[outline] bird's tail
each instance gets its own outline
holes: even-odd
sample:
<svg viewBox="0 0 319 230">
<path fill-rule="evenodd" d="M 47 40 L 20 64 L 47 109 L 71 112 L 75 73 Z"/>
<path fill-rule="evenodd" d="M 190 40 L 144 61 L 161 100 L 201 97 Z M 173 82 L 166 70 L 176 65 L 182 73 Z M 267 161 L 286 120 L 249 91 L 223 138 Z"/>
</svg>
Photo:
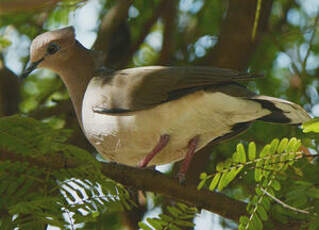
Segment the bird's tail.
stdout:
<svg viewBox="0 0 319 230">
<path fill-rule="evenodd" d="M 307 112 L 299 105 L 282 99 L 265 96 L 257 95 L 250 99 L 257 102 L 261 104 L 263 108 L 268 110 L 272 112 L 271 113 L 258 119 L 263 121 L 270 122 L 278 123 L 295 124 L 300 124 L 307 121 L 311 118 Z"/>
</svg>

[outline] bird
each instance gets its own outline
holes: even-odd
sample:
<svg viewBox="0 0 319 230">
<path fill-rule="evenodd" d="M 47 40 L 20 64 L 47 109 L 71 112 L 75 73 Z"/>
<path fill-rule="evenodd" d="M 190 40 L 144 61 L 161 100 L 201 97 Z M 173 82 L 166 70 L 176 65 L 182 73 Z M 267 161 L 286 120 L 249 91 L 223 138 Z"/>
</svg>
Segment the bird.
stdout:
<svg viewBox="0 0 319 230">
<path fill-rule="evenodd" d="M 101 52 L 87 49 L 76 40 L 74 28 L 71 26 L 40 34 L 32 41 L 30 49 L 30 64 L 22 74 L 22 78 L 26 78 L 35 68 L 45 68 L 55 72 L 60 76 L 68 91 L 79 123 L 87 139 L 105 159 L 119 163 L 143 168 L 149 166 L 160 165 L 183 160 L 179 170 L 178 177 L 180 181 L 185 180 L 186 173 L 194 154 L 209 143 L 231 138 L 247 130 L 252 123 L 258 120 L 274 123 L 297 125 L 309 120 L 310 116 L 301 106 L 289 101 L 268 96 L 259 95 L 246 88 L 241 82 L 252 80 L 261 76 L 256 74 L 215 67 L 183 66 L 149 66 L 130 68 L 119 70 L 111 70 L 103 66 Z"/>
</svg>

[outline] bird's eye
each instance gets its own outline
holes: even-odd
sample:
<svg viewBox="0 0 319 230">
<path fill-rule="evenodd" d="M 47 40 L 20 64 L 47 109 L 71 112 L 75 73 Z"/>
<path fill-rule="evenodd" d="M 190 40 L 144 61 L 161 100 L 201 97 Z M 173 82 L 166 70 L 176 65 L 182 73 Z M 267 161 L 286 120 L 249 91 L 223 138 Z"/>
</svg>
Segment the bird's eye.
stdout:
<svg viewBox="0 0 319 230">
<path fill-rule="evenodd" d="M 55 53 L 59 50 L 59 46 L 54 43 L 51 43 L 47 48 L 47 53 L 51 55 Z"/>
</svg>

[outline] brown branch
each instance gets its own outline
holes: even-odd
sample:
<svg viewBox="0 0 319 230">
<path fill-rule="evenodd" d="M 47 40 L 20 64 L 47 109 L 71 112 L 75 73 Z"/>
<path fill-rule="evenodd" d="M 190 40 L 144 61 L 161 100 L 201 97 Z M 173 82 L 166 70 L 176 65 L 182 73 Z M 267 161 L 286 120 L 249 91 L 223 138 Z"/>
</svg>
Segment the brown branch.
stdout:
<svg viewBox="0 0 319 230">
<path fill-rule="evenodd" d="M 130 50 L 129 54 L 128 54 L 126 59 L 124 63 L 128 63 L 144 41 L 146 37 L 150 32 L 152 27 L 157 21 L 160 16 L 166 11 L 164 10 L 166 6 L 172 0 L 162 0 L 157 7 L 153 12 L 152 16 L 147 21 L 143 27 L 141 28 L 141 32 L 137 40 Z"/>
<path fill-rule="evenodd" d="M 177 179 L 171 178 L 156 171 L 149 169 L 143 169 L 112 163 L 102 163 L 102 173 L 106 176 L 127 186 L 140 190 L 150 191 L 162 194 L 171 198 L 182 201 L 200 208 L 203 208 L 220 215 L 238 222 L 240 216 L 246 215 L 246 203 L 228 197 L 221 193 L 206 191 L 208 190 L 197 190 L 196 186 L 189 184 L 181 185 Z M 47 156 L 40 156 L 36 158 L 27 157 L 2 150 L 0 152 L 0 160 L 3 161 L 7 160 L 24 162 L 27 161 L 31 164 L 41 167 L 50 168 L 54 170 L 64 168 L 64 169 L 77 167 L 86 162 L 81 162 L 77 159 L 67 159 L 61 154 Z"/>
<path fill-rule="evenodd" d="M 137 168 L 113 163 L 108 163 L 103 166 L 102 170 L 103 174 L 110 178 L 123 184 L 124 185 L 131 186 L 137 189 L 159 193 L 177 200 L 180 200 L 200 208 L 203 208 L 220 215 L 238 222 L 240 216 L 247 215 L 246 210 L 246 203 L 230 198 L 221 193 L 213 192 L 206 190 L 197 190 L 196 186 L 189 184 L 181 185 L 178 180 L 164 175 L 154 170 Z"/>
<path fill-rule="evenodd" d="M 23 12 L 30 12 L 42 10 L 47 8 L 51 8 L 53 7 L 59 2 L 64 1 L 62 0 L 12 0 L 8 1 L 1 1 L 0 4 L 0 15 L 5 14 Z M 85 1 L 87 0 L 82 0 Z"/>
<path fill-rule="evenodd" d="M 208 191 L 203 189 L 198 191 L 195 185 L 189 184 L 182 185 L 175 179 L 160 173 L 154 170 L 137 168 L 113 163 L 101 163 L 102 169 L 101 167 L 102 172 L 105 176 L 131 188 L 158 193 L 176 200 L 182 201 L 194 206 L 208 210 L 221 216 L 238 222 L 241 215 L 249 215 L 246 211 L 246 203 L 241 201 L 230 198 L 221 193 Z M 61 154 L 37 156 L 37 158 L 27 157 L 0 149 L 0 161 L 10 160 L 11 161 L 28 162 L 32 165 L 49 169 L 57 170 L 60 169 L 70 169 L 79 167 L 87 162 L 82 162 L 75 157 L 73 158 L 66 158 Z M 295 223 L 291 222 L 284 224 L 282 224 L 274 220 L 271 221 L 275 224 L 275 229 L 279 229 L 283 230 L 287 229 L 299 229 L 301 223 Z"/>
<path fill-rule="evenodd" d="M 158 59 L 158 64 L 161 65 L 166 65 L 170 64 L 172 56 L 174 52 L 175 44 L 174 34 L 176 30 L 176 23 L 177 5 L 179 1 L 175 0 L 171 0 L 171 1 L 167 3 L 165 8 L 165 12 L 163 16 L 163 21 L 165 26 L 163 36 L 163 42 L 162 49 L 160 55 Z"/>
<path fill-rule="evenodd" d="M 256 38 L 252 43 L 251 36 L 251 31 L 252 31 L 257 4 L 257 0 L 249 0 L 245 1 L 237 0 L 230 0 L 227 15 L 221 26 L 221 31 L 218 42 L 214 48 L 201 60 L 197 63 L 204 65 L 211 65 L 242 70 L 248 66 L 249 59 L 254 51 L 257 44 L 260 39 L 260 34 L 268 29 L 268 21 L 272 6 L 272 0 L 268 1 L 262 1 L 259 23 Z"/>
<path fill-rule="evenodd" d="M 2 60 L 0 60 L 0 117 L 2 116 L 6 116 L 14 114 L 18 112 L 18 106 L 20 99 L 20 85 L 17 76 L 2 64 Z"/>
<path fill-rule="evenodd" d="M 32 112 L 29 116 L 39 120 L 64 113 L 71 113 L 73 112 L 73 108 L 72 103 L 70 99 L 66 100 L 60 101 L 55 106 L 51 107 L 43 107 L 36 110 Z"/>
<path fill-rule="evenodd" d="M 130 38 L 129 29 L 126 23 L 128 15 L 128 10 L 133 2 L 132 0 L 118 0 L 115 5 L 109 10 L 107 14 L 103 17 L 101 25 L 98 32 L 97 39 L 93 45 L 93 49 L 101 51 L 105 54 L 105 66 L 112 66 L 121 61 L 130 47 Z"/>
</svg>

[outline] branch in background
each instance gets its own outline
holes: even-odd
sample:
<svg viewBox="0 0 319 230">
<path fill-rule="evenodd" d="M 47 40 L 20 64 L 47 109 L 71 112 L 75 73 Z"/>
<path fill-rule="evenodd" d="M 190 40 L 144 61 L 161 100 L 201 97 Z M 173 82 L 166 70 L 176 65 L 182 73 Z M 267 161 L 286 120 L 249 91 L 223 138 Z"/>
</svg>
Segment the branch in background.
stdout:
<svg viewBox="0 0 319 230">
<path fill-rule="evenodd" d="M 2 0 L 0 3 L 0 15 L 12 13 L 16 13 L 21 12 L 25 13 L 26 12 L 30 12 L 42 10 L 47 8 L 51 8 L 55 6 L 59 2 L 66 1 L 64 0 L 16 0 L 4 1 Z M 84 1 L 88 1 L 86 0 L 81 0 Z"/>
<path fill-rule="evenodd" d="M 17 76 L 2 64 L 2 62 L 0 59 L 0 117 L 2 116 L 6 116 L 14 114 L 18 112 L 18 105 L 20 101 L 20 85 Z"/>
<path fill-rule="evenodd" d="M 176 24 L 177 24 L 176 20 L 177 8 L 177 4 L 180 2 L 176 0 L 172 0 L 166 4 L 165 11 L 163 18 L 164 25 L 163 42 L 162 49 L 158 60 L 158 64 L 161 65 L 169 65 L 173 54 L 175 50 L 175 41 L 174 37 L 176 29 Z"/>
<path fill-rule="evenodd" d="M 242 1 L 238 0 L 231 0 L 229 3 L 229 8 L 227 12 L 227 15 L 221 26 L 221 32 L 216 46 L 201 60 L 197 63 L 203 65 L 210 65 L 235 69 L 240 70 L 246 69 L 250 58 L 255 49 L 256 45 L 260 39 L 260 35 L 262 32 L 267 30 L 268 23 L 273 1 L 262 1 L 259 23 L 257 30 L 256 38 L 253 43 L 251 40 L 251 33 L 253 26 L 257 1 L 253 0 Z"/>
<path fill-rule="evenodd" d="M 162 194 L 166 196 L 171 197 L 176 200 L 180 200 L 197 207 L 206 209 L 222 216 L 238 222 L 241 215 L 246 215 L 246 203 L 228 197 L 223 194 L 206 190 L 197 190 L 196 186 L 188 184 L 182 185 L 179 183 L 177 179 L 171 178 L 154 170 L 137 168 L 113 163 L 102 163 L 102 172 L 105 176 L 125 185 L 138 190 L 150 191 Z M 36 158 L 24 157 L 21 155 L 1 150 L 0 155 L 0 160 L 3 161 L 7 160 L 23 162 L 28 162 L 33 165 L 55 170 L 63 168 L 68 169 L 80 167 L 79 162 L 76 158 L 72 159 L 67 159 L 61 154 L 57 154 L 53 156 L 41 156 Z"/>
<path fill-rule="evenodd" d="M 72 103 L 70 99 L 67 100 L 59 101 L 58 100 L 57 105 L 56 105 L 52 107 L 43 107 L 32 112 L 29 116 L 39 120 L 53 116 L 65 113 L 71 113 L 73 112 L 73 108 Z"/>
<path fill-rule="evenodd" d="M 110 66 L 112 67 L 120 62 L 128 51 L 130 47 L 130 37 L 129 28 L 126 22 L 127 20 L 129 7 L 130 7 L 133 1 L 129 0 L 118 0 L 115 6 L 110 9 L 107 14 L 103 17 L 101 25 L 98 32 L 97 39 L 92 47 L 96 50 L 101 51 L 106 55 L 105 62 L 105 66 Z"/>
<path fill-rule="evenodd" d="M 189 184 L 181 185 L 178 180 L 165 175 L 153 170 L 145 168 L 144 169 L 112 163 L 101 163 L 102 168 L 102 172 L 105 176 L 136 190 L 150 191 L 164 195 L 178 201 L 182 201 L 187 203 L 190 205 L 205 209 L 221 216 L 238 222 L 241 215 L 247 215 L 246 208 L 246 203 L 241 201 L 230 198 L 223 194 L 202 189 L 203 190 L 197 190 L 196 186 Z M 0 153 L 0 161 L 4 161 L 8 160 L 12 161 L 27 162 L 31 165 L 54 170 L 63 169 L 69 169 L 81 167 L 80 162 L 76 157 L 72 158 L 66 158 L 61 154 L 39 156 L 36 158 L 27 157 L 7 151 L 1 150 Z M 301 223 L 288 223 L 282 224 L 272 219 L 276 229 L 286 230 L 299 229 Z"/>
<path fill-rule="evenodd" d="M 171 2 L 171 0 L 162 0 L 154 11 L 151 17 L 145 24 L 141 29 L 141 32 L 138 39 L 137 40 L 130 50 L 129 54 L 127 56 L 125 62 L 124 60 L 124 65 L 125 65 L 131 60 L 133 56 L 137 51 L 140 47 L 141 45 L 144 41 L 147 35 L 150 33 L 151 29 L 158 19 L 165 11 L 165 6 Z"/>
</svg>

